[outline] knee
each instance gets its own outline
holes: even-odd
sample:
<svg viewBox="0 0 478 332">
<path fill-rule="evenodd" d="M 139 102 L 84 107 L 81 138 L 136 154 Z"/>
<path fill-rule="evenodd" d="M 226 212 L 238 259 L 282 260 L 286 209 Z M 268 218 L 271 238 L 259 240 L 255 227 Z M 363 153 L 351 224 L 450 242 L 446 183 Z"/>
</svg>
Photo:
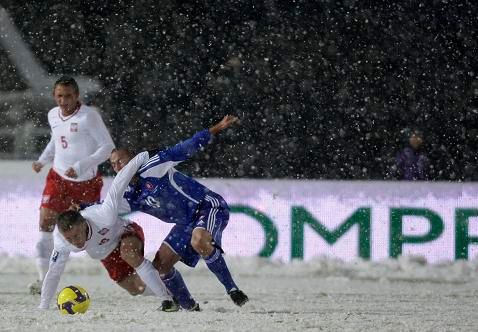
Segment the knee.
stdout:
<svg viewBox="0 0 478 332">
<path fill-rule="evenodd" d="M 136 289 L 128 289 L 128 293 L 133 296 L 137 296 L 143 294 L 144 290 L 145 289 L 134 288 Z"/>
<path fill-rule="evenodd" d="M 191 246 L 197 251 L 203 250 L 202 249 L 204 245 L 203 242 L 204 242 L 204 238 L 201 233 L 195 232 L 193 232 L 191 239 Z"/>
<path fill-rule="evenodd" d="M 201 232 L 196 232 L 198 233 L 193 233 L 191 240 L 191 245 L 195 251 L 201 255 L 202 256 L 207 256 L 213 249 L 213 245 L 212 247 L 210 236 L 207 236 L 205 233 Z"/>
</svg>

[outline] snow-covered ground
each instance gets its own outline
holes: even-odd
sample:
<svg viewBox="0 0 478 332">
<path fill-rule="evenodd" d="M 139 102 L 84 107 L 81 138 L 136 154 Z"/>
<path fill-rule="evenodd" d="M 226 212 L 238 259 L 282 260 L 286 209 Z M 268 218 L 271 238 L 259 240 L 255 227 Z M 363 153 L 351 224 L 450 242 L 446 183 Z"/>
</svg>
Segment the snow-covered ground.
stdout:
<svg viewBox="0 0 478 332">
<path fill-rule="evenodd" d="M 84 256 L 76 257 L 69 262 L 60 286 L 76 284 L 87 289 L 93 302 L 87 314 L 75 316 L 62 316 L 54 306 L 48 311 L 38 311 L 39 297 L 27 294 L 27 285 L 37 277 L 32 254 L 37 233 L 38 205 L 45 175 L 34 174 L 30 168 L 31 162 L 4 162 L 0 163 L 0 184 L 4 199 L 0 199 L 0 221 L 3 227 L 0 233 L 0 331 L 219 331 L 451 331 L 478 331 L 478 261 L 450 261 L 432 265 L 417 257 L 403 257 L 397 260 L 343 262 L 329 258 L 318 258 L 281 264 L 277 259 L 266 260 L 255 257 L 234 257 L 228 249 L 226 258 L 239 285 L 250 297 L 250 302 L 241 308 L 236 307 L 225 293 L 221 285 L 201 262 L 195 270 L 178 264 L 194 296 L 201 306 L 202 312 L 163 313 L 158 311 L 159 301 L 152 297 L 132 297 L 113 283 L 107 276 L 100 263 Z M 240 242 L 241 254 L 249 253 L 257 241 Z M 437 243 L 435 248 L 441 252 L 455 248 Z M 164 236 L 155 236 L 150 229 L 146 238 L 161 240 Z M 231 224 L 227 230 L 233 234 L 240 233 Z M 476 194 L 466 198 L 476 203 Z M 475 206 L 465 204 L 462 196 L 459 206 Z M 24 256 L 17 258 L 18 252 L 26 252 Z M 378 242 L 377 246 L 383 249 L 384 243 Z M 347 243 L 355 250 L 356 244 Z M 230 244 L 234 238 L 230 238 L 225 244 Z"/>
<path fill-rule="evenodd" d="M 438 265 L 428 265 L 422 259 L 412 257 L 376 262 L 359 261 L 354 263 L 344 263 L 327 259 L 316 259 L 311 261 L 286 264 L 255 258 L 227 258 L 233 274 L 241 287 L 250 297 L 250 302 L 241 308 L 234 306 L 218 282 L 202 263 L 194 270 L 178 264 L 193 294 L 202 307 L 202 312 L 188 312 L 166 313 L 156 311 L 160 303 L 153 297 L 132 297 L 111 282 L 98 262 L 86 257 L 74 258 L 68 264 L 60 285 L 79 284 L 89 291 L 92 300 L 89 311 L 85 315 L 63 316 L 54 308 L 48 311 L 36 310 L 40 297 L 29 295 L 25 286 L 36 277 L 33 260 L 29 258 L 16 258 L 4 256 L 0 258 L 0 331 L 281 331 L 478 331 L 478 325 L 478 262 L 457 261 Z"/>
</svg>

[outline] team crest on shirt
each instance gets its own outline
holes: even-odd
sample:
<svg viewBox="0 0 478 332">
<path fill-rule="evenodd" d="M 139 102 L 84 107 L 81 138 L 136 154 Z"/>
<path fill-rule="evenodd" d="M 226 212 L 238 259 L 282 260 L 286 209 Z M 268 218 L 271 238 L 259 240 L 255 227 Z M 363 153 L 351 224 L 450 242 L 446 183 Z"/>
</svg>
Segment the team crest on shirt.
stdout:
<svg viewBox="0 0 478 332">
<path fill-rule="evenodd" d="M 45 204 L 49 202 L 50 200 L 50 195 L 43 195 L 42 198 L 42 203 Z"/>
<path fill-rule="evenodd" d="M 103 236 L 107 233 L 108 233 L 109 229 L 108 228 L 104 228 L 100 230 L 99 229 L 98 233 Z"/>
<path fill-rule="evenodd" d="M 148 182 L 146 182 L 145 185 L 146 189 L 151 190 L 155 187 L 154 186 L 152 183 Z"/>
<path fill-rule="evenodd" d="M 70 132 L 78 132 L 78 123 L 71 123 L 70 126 Z"/>
</svg>

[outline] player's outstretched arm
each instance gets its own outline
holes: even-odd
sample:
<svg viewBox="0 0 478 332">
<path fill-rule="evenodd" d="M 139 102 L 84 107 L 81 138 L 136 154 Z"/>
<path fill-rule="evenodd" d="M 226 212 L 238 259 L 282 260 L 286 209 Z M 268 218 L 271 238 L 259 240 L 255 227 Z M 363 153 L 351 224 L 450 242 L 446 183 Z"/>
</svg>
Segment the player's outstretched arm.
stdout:
<svg viewBox="0 0 478 332">
<path fill-rule="evenodd" d="M 208 129 L 205 129 L 198 132 L 190 138 L 177 144 L 170 148 L 159 152 L 155 155 L 151 156 L 150 160 L 140 168 L 139 172 L 143 172 L 150 168 L 163 164 L 165 165 L 164 172 L 166 172 L 168 167 L 172 167 L 164 163 L 170 161 L 179 163 L 190 158 L 191 157 L 202 148 L 208 144 L 211 138 L 211 135 L 215 135 L 232 125 L 238 118 L 231 115 L 226 115 L 221 121 Z M 157 170 L 156 174 L 160 174 L 161 172 Z"/>
<path fill-rule="evenodd" d="M 113 181 L 108 191 L 105 199 L 101 205 L 101 210 L 110 220 L 115 221 L 117 220 L 117 217 L 120 211 L 121 203 L 123 199 L 123 195 L 131 180 L 141 166 L 145 164 L 148 160 L 148 152 L 142 152 L 137 155 L 129 161 L 127 165 L 121 169 L 116 176 Z"/>
<path fill-rule="evenodd" d="M 238 121 L 238 118 L 234 116 L 230 115 L 226 115 L 222 120 L 210 128 L 209 127 L 209 132 L 214 135 L 218 134 L 220 132 L 225 129 L 229 127 L 234 123 Z"/>
<path fill-rule="evenodd" d="M 58 251 L 54 248 L 50 261 L 49 269 L 44 278 L 41 293 L 40 305 L 37 307 L 40 309 L 48 309 L 54 296 L 58 286 L 62 274 L 65 268 L 66 263 L 69 257 L 70 253 L 69 251 Z"/>
</svg>

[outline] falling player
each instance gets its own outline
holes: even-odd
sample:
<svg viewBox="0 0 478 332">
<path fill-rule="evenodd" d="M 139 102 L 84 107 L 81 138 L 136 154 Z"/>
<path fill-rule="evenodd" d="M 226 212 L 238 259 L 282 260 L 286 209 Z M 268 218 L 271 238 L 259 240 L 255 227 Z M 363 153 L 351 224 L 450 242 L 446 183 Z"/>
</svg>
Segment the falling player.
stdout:
<svg viewBox="0 0 478 332">
<path fill-rule="evenodd" d="M 52 233 L 55 227 L 56 218 L 60 212 L 67 210 L 72 203 L 85 203 L 99 201 L 103 182 L 98 172 L 98 165 L 107 160 L 115 146 L 99 113 L 93 108 L 80 103 L 78 83 L 72 78 L 63 76 L 56 81 L 53 88 L 53 95 L 57 106 L 49 111 L 48 118 L 52 133 L 50 141 L 38 160 L 33 163 L 32 168 L 37 174 L 47 163 L 54 162 L 47 176 L 46 183 L 42 196 L 39 225 L 40 234 L 36 247 L 36 258 L 39 280 L 29 285 L 30 293 L 35 294 L 40 292 L 42 281 L 48 268 L 49 259 L 53 246 Z"/>
<path fill-rule="evenodd" d="M 46 273 L 41 291 L 40 309 L 48 309 L 54 296 L 67 261 L 71 252 L 86 251 L 89 256 L 102 262 L 112 279 L 120 286 L 132 294 L 157 295 L 162 301 L 161 311 L 177 311 L 178 308 L 170 296 L 157 271 L 150 261 L 144 258 L 144 236 L 140 226 L 130 221 L 119 217 L 119 205 L 122 201 L 122 197 L 131 179 L 141 166 L 147 162 L 148 158 L 146 154 L 140 154 L 119 172 L 112 184 L 103 203 L 90 206 L 80 212 L 74 211 L 67 211 L 60 214 L 57 219 L 57 227 L 54 233 L 54 249 L 51 256 L 48 272 Z M 189 308 L 196 311 L 198 306 Z"/>
</svg>

